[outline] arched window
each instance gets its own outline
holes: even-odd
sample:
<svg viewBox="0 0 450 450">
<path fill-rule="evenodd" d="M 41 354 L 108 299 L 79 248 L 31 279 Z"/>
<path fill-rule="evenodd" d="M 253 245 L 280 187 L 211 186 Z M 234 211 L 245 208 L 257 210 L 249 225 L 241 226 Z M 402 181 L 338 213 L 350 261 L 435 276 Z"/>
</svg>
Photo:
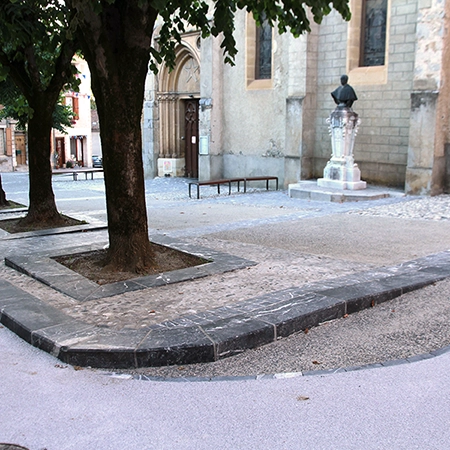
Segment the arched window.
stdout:
<svg viewBox="0 0 450 450">
<path fill-rule="evenodd" d="M 363 0 L 362 20 L 361 29 L 361 40 L 360 63 L 360 67 L 375 66 L 382 66 L 385 64 L 386 42 L 387 7 L 387 0 Z"/>
</svg>

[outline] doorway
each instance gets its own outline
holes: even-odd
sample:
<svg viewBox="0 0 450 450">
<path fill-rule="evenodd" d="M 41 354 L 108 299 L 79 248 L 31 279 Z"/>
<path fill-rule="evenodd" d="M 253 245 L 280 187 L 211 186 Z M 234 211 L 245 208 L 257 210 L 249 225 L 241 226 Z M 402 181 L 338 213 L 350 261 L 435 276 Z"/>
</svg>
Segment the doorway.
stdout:
<svg viewBox="0 0 450 450">
<path fill-rule="evenodd" d="M 15 137 L 16 161 L 17 165 L 26 165 L 27 161 L 26 152 L 26 147 L 25 134 L 21 134 L 16 132 Z"/>
<path fill-rule="evenodd" d="M 199 142 L 199 99 L 189 99 L 184 102 L 185 108 L 185 159 L 186 161 L 185 176 L 191 178 L 198 178 L 198 164 Z"/>
<path fill-rule="evenodd" d="M 79 167 L 83 167 L 85 165 L 84 162 L 84 136 L 71 136 L 70 139 L 70 147 L 71 157 L 74 161 Z"/>
<path fill-rule="evenodd" d="M 63 137 L 60 137 L 56 138 L 56 154 L 57 152 L 56 159 L 56 163 L 55 165 L 57 169 L 62 168 L 66 162 L 65 157 L 65 144 L 64 139 Z"/>
</svg>

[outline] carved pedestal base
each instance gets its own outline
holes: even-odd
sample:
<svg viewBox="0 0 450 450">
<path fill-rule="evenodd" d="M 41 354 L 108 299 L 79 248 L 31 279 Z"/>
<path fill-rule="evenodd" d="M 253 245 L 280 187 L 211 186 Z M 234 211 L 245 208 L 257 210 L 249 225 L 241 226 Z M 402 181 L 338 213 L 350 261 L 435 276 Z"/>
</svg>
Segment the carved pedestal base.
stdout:
<svg viewBox="0 0 450 450">
<path fill-rule="evenodd" d="M 332 157 L 328 162 L 324 170 L 324 177 L 317 180 L 318 186 L 339 189 L 359 190 L 367 188 L 367 184 L 360 179 L 361 173 L 356 163 L 354 163 L 353 152 L 354 142 L 360 121 L 357 114 L 350 108 L 339 105 L 332 113 L 328 120 L 332 143 Z"/>
<path fill-rule="evenodd" d="M 365 181 L 361 181 L 360 176 L 360 170 L 353 160 L 353 157 L 344 157 L 340 158 L 332 158 L 327 164 L 324 170 L 324 177 L 317 180 L 318 186 L 339 189 L 359 190 L 367 188 L 367 184 Z"/>
</svg>

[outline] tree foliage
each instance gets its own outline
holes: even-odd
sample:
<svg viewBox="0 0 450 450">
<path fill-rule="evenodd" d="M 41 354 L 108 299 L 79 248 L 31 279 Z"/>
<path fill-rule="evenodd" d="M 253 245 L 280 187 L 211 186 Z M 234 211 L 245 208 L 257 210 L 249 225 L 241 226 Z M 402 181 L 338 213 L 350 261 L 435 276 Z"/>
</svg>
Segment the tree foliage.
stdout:
<svg viewBox="0 0 450 450">
<path fill-rule="evenodd" d="M 70 63 L 76 49 L 74 40 L 68 38 L 67 30 L 68 26 L 68 9 L 58 0 L 45 1 L 41 0 L 1 0 L 0 5 L 0 18 L 2 26 L 0 28 L 0 76 L 4 80 L 8 74 L 22 93 L 28 99 L 34 96 L 36 91 L 43 92 L 50 89 L 60 92 L 57 88 L 77 81 L 74 77 L 76 70 Z"/>
<path fill-rule="evenodd" d="M 19 90 L 10 77 L 5 77 L 7 78 L 0 82 L 0 105 L 3 107 L 0 110 L 0 120 L 7 119 L 12 119 L 16 121 L 16 129 L 25 130 L 30 119 L 33 115 L 33 111 L 25 97 Z M 52 127 L 62 133 L 66 133 L 66 128 L 72 127 L 72 122 L 75 117 L 73 110 L 70 106 L 64 104 L 64 97 L 61 93 L 52 115 Z"/>
<path fill-rule="evenodd" d="M 211 2 L 204 1 L 174 0 L 158 0 L 150 2 L 164 21 L 159 33 L 158 42 L 159 49 L 150 49 L 155 62 L 161 63 L 163 59 L 169 67 L 173 67 L 175 60 L 175 44 L 181 40 L 181 35 L 185 30 L 187 23 L 201 30 L 203 39 L 211 34 L 216 37 L 222 36 L 221 46 L 223 50 L 225 61 L 233 65 L 237 51 L 236 42 L 233 34 L 235 27 L 235 15 L 238 10 L 245 10 L 252 13 L 257 23 L 261 24 L 261 17 L 263 12 L 271 27 L 277 27 L 279 34 L 289 31 L 296 37 L 310 30 L 310 16 L 317 23 L 321 23 L 324 16 L 330 13 L 333 8 L 337 10 L 345 20 L 350 20 L 350 12 L 347 0 L 296 0 L 215 0 Z M 156 70 L 156 66 L 153 62 L 152 69 Z M 141 0 L 141 5 L 148 2 Z"/>
</svg>

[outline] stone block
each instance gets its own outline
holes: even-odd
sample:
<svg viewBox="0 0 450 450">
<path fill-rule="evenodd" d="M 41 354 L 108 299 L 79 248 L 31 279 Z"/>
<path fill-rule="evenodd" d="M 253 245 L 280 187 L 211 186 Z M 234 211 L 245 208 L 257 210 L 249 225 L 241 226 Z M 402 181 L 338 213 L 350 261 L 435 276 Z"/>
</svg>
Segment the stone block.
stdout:
<svg viewBox="0 0 450 450">
<path fill-rule="evenodd" d="M 214 345 L 210 338 L 197 326 L 190 327 L 182 327 L 171 329 L 154 329 L 140 342 L 136 349 L 136 367 L 160 366 L 179 364 L 191 364 L 203 362 L 209 362 L 217 360 Z"/>
<path fill-rule="evenodd" d="M 255 347 L 272 342 L 276 339 L 275 330 L 272 325 L 258 318 L 256 313 L 250 317 L 245 315 L 237 316 L 203 325 L 202 328 L 210 340 L 214 343 L 216 359 L 227 356 L 231 356 L 235 354 L 240 353 L 246 349 Z"/>
<path fill-rule="evenodd" d="M 276 329 L 276 337 L 284 337 L 301 330 L 315 326 L 322 322 L 341 317 L 345 314 L 345 302 L 338 299 L 328 297 L 313 292 L 309 292 L 276 304 L 263 310 L 254 312 L 252 315 L 257 319 L 273 325 Z"/>
<path fill-rule="evenodd" d="M 1 311 L 0 322 L 30 344 L 32 341 L 32 334 L 37 331 L 48 327 L 69 322 L 73 320 L 71 317 L 30 295 L 22 296 L 19 301 L 5 305 Z"/>
</svg>

